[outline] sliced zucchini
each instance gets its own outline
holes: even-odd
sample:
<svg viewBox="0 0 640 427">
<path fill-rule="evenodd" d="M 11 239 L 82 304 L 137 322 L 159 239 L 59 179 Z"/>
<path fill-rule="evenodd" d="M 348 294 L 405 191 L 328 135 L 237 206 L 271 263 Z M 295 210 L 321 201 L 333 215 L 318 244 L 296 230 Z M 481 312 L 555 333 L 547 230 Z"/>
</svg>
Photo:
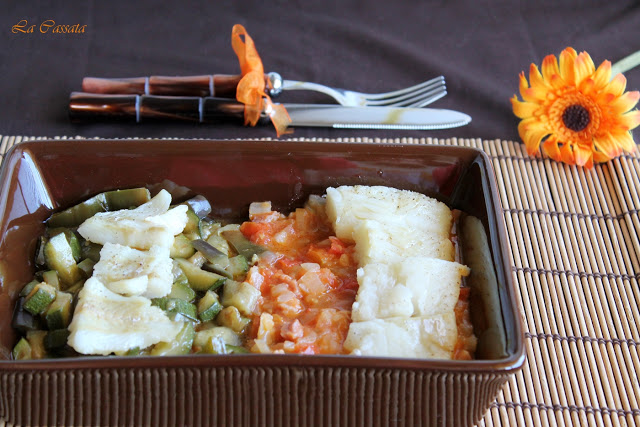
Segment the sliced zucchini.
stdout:
<svg viewBox="0 0 640 427">
<path fill-rule="evenodd" d="M 196 251 L 192 244 L 192 241 L 184 234 L 182 233 L 175 236 L 173 245 L 170 250 L 170 256 L 173 258 L 188 258 L 192 256 Z"/>
<path fill-rule="evenodd" d="M 266 248 L 255 244 L 245 237 L 243 233 L 239 230 L 225 230 L 220 233 L 223 238 L 225 238 L 238 254 L 243 255 L 248 260 L 252 260 L 254 255 L 258 255 L 266 251 Z"/>
<path fill-rule="evenodd" d="M 184 283 L 180 282 L 174 282 L 172 286 L 171 291 L 168 296 L 170 298 L 174 298 L 181 299 L 188 302 L 192 302 L 195 299 L 196 295 L 195 291 L 190 287 L 189 288 L 188 282 Z"/>
<path fill-rule="evenodd" d="M 60 233 L 50 238 L 45 247 L 45 260 L 49 269 L 56 270 L 62 282 L 68 285 L 70 285 L 80 280 L 81 276 L 73 254 L 72 249 L 64 233 Z"/>
<path fill-rule="evenodd" d="M 184 322 L 184 325 L 173 341 L 169 342 L 161 342 L 157 344 L 151 349 L 150 354 L 156 356 L 181 355 L 190 353 L 192 348 L 195 335 L 195 330 L 194 325 L 190 322 Z"/>
<path fill-rule="evenodd" d="M 227 280 L 222 276 L 211 272 L 205 271 L 189 262 L 185 259 L 178 258 L 174 260 L 182 270 L 187 278 L 191 288 L 196 291 L 206 291 L 215 286 L 220 286 L 220 280 L 222 279 Z"/>
<path fill-rule="evenodd" d="M 44 312 L 55 299 L 56 297 L 56 289 L 43 281 L 35 286 L 26 298 L 24 304 L 24 309 L 32 314 L 36 315 Z"/>
<path fill-rule="evenodd" d="M 70 335 L 70 331 L 65 328 L 63 329 L 58 329 L 49 331 L 45 336 L 43 340 L 43 344 L 45 349 L 51 351 L 65 346 L 67 342 L 68 336 Z"/>
<path fill-rule="evenodd" d="M 235 332 L 242 334 L 250 323 L 250 319 L 242 316 L 240 312 L 236 307 L 232 306 L 228 306 L 223 308 L 220 312 L 216 318 L 217 323 L 221 325 L 229 328 Z"/>
<path fill-rule="evenodd" d="M 47 310 L 45 317 L 48 329 L 53 330 L 67 328 L 71 320 L 72 302 L 72 294 L 64 292 L 57 292 L 56 297 Z"/>
<path fill-rule="evenodd" d="M 27 360 L 32 358 L 32 350 L 28 340 L 23 337 L 18 342 L 13 348 L 12 355 L 14 360 Z"/>
<path fill-rule="evenodd" d="M 219 338 L 226 344 L 240 346 L 242 342 L 238 334 L 230 328 L 223 326 L 217 326 L 201 330 L 196 333 L 194 341 L 194 347 L 201 349 L 203 349 L 207 342 L 212 338 Z"/>
<path fill-rule="evenodd" d="M 246 258 L 242 255 L 238 255 L 229 259 L 229 265 L 226 271 L 231 275 L 233 279 L 239 280 L 240 279 L 244 279 L 244 277 L 247 273 L 249 269 L 249 264 Z"/>
<path fill-rule="evenodd" d="M 26 284 L 21 291 L 19 295 L 22 297 L 26 297 L 32 291 L 34 287 L 40 283 L 40 281 L 36 280 L 32 280 L 32 281 Z"/>
<path fill-rule="evenodd" d="M 102 248 L 102 245 L 86 241 L 85 240 L 81 246 L 82 258 L 90 259 L 96 263 L 100 260 L 100 252 Z"/>
<path fill-rule="evenodd" d="M 226 348 L 226 353 L 229 354 L 246 354 L 250 353 L 250 351 L 244 347 L 240 346 L 232 345 L 228 344 L 224 347 Z"/>
<path fill-rule="evenodd" d="M 53 237 L 63 232 L 71 248 L 73 256 L 76 262 L 80 261 L 82 257 L 82 251 L 80 241 L 77 236 L 75 232 L 68 228 L 64 227 L 60 227 L 56 228 L 52 228 L 48 230 L 49 238 Z"/>
<path fill-rule="evenodd" d="M 192 320 L 197 321 L 198 318 L 197 313 L 197 309 L 195 305 L 182 299 L 176 298 L 167 298 L 166 300 L 165 311 L 169 314 L 175 316 L 180 315 Z"/>
<path fill-rule="evenodd" d="M 200 233 L 199 225 L 200 219 L 190 206 L 187 211 L 187 224 L 183 230 L 183 234 L 191 240 L 197 239 L 201 238 Z"/>
<path fill-rule="evenodd" d="M 142 188 L 137 188 L 109 191 L 104 193 L 108 208 L 110 211 L 135 208 L 151 200 L 150 191 L 146 188 L 140 187 Z"/>
<path fill-rule="evenodd" d="M 76 227 L 83 223 L 87 219 L 99 212 L 104 212 L 108 210 L 108 205 L 104 194 L 99 194 L 85 201 L 63 211 L 53 214 L 46 222 L 47 226 L 54 228 L 57 227 Z"/>
<path fill-rule="evenodd" d="M 57 290 L 61 289 L 60 288 L 60 280 L 58 274 L 55 270 L 49 270 L 42 273 L 43 281 L 55 288 Z"/>
<path fill-rule="evenodd" d="M 86 258 L 79 262 L 77 265 L 80 271 L 81 275 L 84 279 L 88 279 L 92 275 L 94 266 L 95 266 L 96 262 L 90 258 Z"/>
<path fill-rule="evenodd" d="M 201 238 L 206 240 L 208 238 L 220 227 L 220 224 L 213 220 L 207 217 L 201 217 L 199 224 L 199 229 Z"/>
<path fill-rule="evenodd" d="M 260 296 L 260 291 L 250 284 L 246 282 L 240 282 L 232 280 L 227 280 L 224 285 L 222 299 L 222 305 L 226 307 L 233 306 L 239 310 L 244 315 L 250 315 L 254 310 Z"/>
<path fill-rule="evenodd" d="M 197 307 L 198 311 L 198 315 L 201 321 L 206 322 L 214 319 L 219 313 L 223 308 L 219 300 L 218 294 L 216 292 L 209 290 L 205 294 L 198 302 Z"/>
<path fill-rule="evenodd" d="M 30 345 L 31 349 L 31 357 L 34 359 L 41 359 L 47 357 L 47 352 L 45 348 L 44 341 L 48 331 L 40 330 L 36 330 L 32 331 L 27 331 L 26 338 Z"/>
</svg>

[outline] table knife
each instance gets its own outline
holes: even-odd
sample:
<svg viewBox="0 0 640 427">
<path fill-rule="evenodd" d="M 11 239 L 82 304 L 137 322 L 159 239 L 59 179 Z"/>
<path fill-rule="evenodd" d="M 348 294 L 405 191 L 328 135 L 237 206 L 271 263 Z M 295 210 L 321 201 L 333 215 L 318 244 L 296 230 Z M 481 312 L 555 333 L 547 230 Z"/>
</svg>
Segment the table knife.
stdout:
<svg viewBox="0 0 640 427">
<path fill-rule="evenodd" d="M 221 123 L 236 122 L 240 124 L 244 122 L 244 104 L 226 98 L 161 96 L 145 95 L 121 95 L 72 92 L 69 102 L 69 114 L 71 121 L 75 123 L 106 120 L 117 121 L 142 122 L 152 120 L 176 120 L 200 123 Z M 368 129 L 431 130 L 454 128 L 465 125 L 471 121 L 471 117 L 461 112 L 443 109 L 392 107 L 346 107 L 330 104 L 295 104 L 287 103 L 283 104 L 289 113 L 292 127 L 322 127 Z M 268 123 L 268 117 L 264 113 L 261 122 Z"/>
</svg>

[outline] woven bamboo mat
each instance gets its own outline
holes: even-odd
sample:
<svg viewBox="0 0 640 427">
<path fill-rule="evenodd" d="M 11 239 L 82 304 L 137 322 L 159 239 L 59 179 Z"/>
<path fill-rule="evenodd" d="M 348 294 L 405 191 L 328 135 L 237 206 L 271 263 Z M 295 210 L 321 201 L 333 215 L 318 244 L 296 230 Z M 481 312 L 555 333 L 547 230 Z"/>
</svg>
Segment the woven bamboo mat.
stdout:
<svg viewBox="0 0 640 427">
<path fill-rule="evenodd" d="M 636 372 L 640 367 L 638 348 L 640 341 L 640 291 L 638 287 L 640 275 L 640 154 L 626 155 L 588 171 L 542 158 L 529 158 L 521 144 L 502 140 L 409 138 L 389 139 L 349 138 L 335 141 L 460 145 L 482 149 L 491 157 L 498 184 L 513 262 L 512 269 L 525 326 L 527 361 L 523 369 L 507 383 L 481 422 L 480 426 L 571 426 L 584 425 L 623 426 L 640 425 L 640 384 Z M 16 143 L 33 138 L 1 137 L 0 156 Z"/>
</svg>

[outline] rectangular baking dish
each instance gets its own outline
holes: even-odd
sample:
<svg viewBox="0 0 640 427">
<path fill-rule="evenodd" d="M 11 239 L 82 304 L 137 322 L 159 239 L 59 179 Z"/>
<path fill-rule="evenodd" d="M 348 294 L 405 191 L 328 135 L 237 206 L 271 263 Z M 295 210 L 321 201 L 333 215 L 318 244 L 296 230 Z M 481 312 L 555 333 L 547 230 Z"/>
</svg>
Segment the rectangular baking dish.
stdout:
<svg viewBox="0 0 640 427">
<path fill-rule="evenodd" d="M 410 425 L 471 426 L 479 421 L 509 376 L 521 368 L 524 362 L 524 335 L 512 277 L 503 217 L 491 164 L 485 153 L 471 148 L 448 146 L 301 141 L 129 140 L 54 140 L 18 143 L 6 154 L 0 175 L 0 420 L 14 425 L 209 425 Z M 11 326 L 12 311 L 21 287 L 31 279 L 37 238 L 43 231 L 43 221 L 57 209 L 69 206 L 102 191 L 140 186 L 173 188 L 174 195 L 205 195 L 215 206 L 214 214 L 231 219 L 246 219 L 251 201 L 271 200 L 275 209 L 287 212 L 302 205 L 310 194 L 323 194 L 327 187 L 348 184 L 384 185 L 422 192 L 464 212 L 460 244 L 464 262 L 473 267 L 467 282 L 472 288 L 471 309 L 478 346 L 476 361 L 460 361 L 342 356 L 256 355 L 153 357 L 89 357 L 27 361 L 12 361 L 10 355 L 17 338 Z"/>
</svg>

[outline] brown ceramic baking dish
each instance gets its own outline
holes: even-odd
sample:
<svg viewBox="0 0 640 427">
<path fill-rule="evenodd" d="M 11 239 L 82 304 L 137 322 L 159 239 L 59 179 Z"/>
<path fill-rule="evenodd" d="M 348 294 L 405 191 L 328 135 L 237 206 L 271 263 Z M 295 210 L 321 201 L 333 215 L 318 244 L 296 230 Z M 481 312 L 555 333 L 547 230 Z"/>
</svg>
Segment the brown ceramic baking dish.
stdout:
<svg viewBox="0 0 640 427">
<path fill-rule="evenodd" d="M 462 426 L 477 423 L 508 378 L 524 364 L 523 331 L 512 280 L 501 208 L 489 159 L 481 151 L 461 147 L 391 144 L 275 141 L 90 140 L 24 142 L 13 147 L 5 157 L 0 178 L 0 421 L 17 425 L 193 425 L 210 424 L 236 426 L 277 425 L 439 425 Z M 21 287 L 32 278 L 35 247 L 45 219 L 54 211 L 105 190 L 141 186 L 155 188 L 160 184 L 173 186 L 174 194 L 202 194 L 214 202 L 217 216 L 238 219 L 246 217 L 250 201 L 271 200 L 276 209 L 287 211 L 303 204 L 310 193 L 323 194 L 326 187 L 344 184 L 380 184 L 422 192 L 464 212 L 460 243 L 462 258 L 474 270 L 467 283 L 472 289 L 471 309 L 478 347 L 475 361 L 459 361 L 343 356 L 260 355 L 204 355 L 169 357 L 88 357 L 25 361 L 12 361 L 10 355 L 17 338 L 11 326 L 12 311 Z M 476 219 L 474 227 L 464 225 L 467 217 Z"/>
</svg>

